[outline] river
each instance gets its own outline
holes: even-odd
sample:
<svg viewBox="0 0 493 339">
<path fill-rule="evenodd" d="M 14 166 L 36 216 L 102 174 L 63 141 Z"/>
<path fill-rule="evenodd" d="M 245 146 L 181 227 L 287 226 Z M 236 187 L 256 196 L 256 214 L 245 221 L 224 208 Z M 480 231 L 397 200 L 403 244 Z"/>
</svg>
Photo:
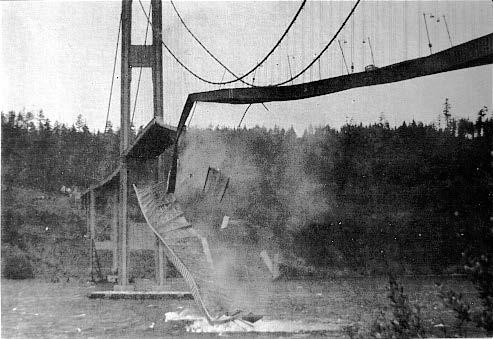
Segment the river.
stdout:
<svg viewBox="0 0 493 339">
<path fill-rule="evenodd" d="M 1 279 L 1 330 L 2 338 L 64 338 L 73 337 L 96 338 L 147 338 L 177 336 L 182 337 L 215 335 L 233 330 L 241 332 L 241 328 L 228 327 L 212 328 L 198 318 L 194 302 L 190 300 L 112 300 L 87 298 L 87 294 L 96 289 L 93 285 L 86 283 L 52 283 L 36 280 L 26 280 L 20 281 Z M 335 337 L 343 337 L 346 325 L 367 326 L 382 309 L 388 309 L 388 301 L 386 297 L 387 278 L 340 278 L 321 281 L 277 281 L 272 306 L 264 317 L 256 326 L 255 331 L 241 334 L 243 336 L 269 336 L 275 333 L 286 335 L 301 335 L 301 333 L 315 333 Z M 436 295 L 435 281 L 444 281 L 440 278 L 407 278 L 404 282 L 405 291 L 409 294 L 410 301 L 421 305 L 423 314 L 431 324 L 446 320 L 453 321 L 453 313 L 444 309 Z M 464 279 L 445 279 L 445 283 L 473 298 L 475 289 Z M 182 319 L 181 321 L 166 321 L 166 312 L 171 317 Z M 193 333 L 193 331 L 210 333 Z"/>
</svg>

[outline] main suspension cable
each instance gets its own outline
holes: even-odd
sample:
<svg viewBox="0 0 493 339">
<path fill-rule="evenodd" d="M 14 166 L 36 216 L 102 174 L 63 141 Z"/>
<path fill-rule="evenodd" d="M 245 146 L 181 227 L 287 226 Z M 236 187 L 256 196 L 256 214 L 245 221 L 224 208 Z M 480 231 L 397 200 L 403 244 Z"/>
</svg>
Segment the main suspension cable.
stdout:
<svg viewBox="0 0 493 339">
<path fill-rule="evenodd" d="M 294 23 L 299 15 L 305 4 L 307 0 L 303 0 L 303 2 L 290 24 L 282 36 L 271 51 L 264 57 L 264 59 L 248 72 L 245 74 L 239 77 L 230 70 L 218 59 L 214 56 L 207 50 L 208 53 L 224 68 L 231 74 L 236 78 L 234 80 L 226 81 L 220 81 L 220 82 L 209 80 L 199 75 L 193 71 L 180 60 L 167 45 L 163 40 L 161 40 L 162 44 L 175 61 L 183 68 L 193 76 L 198 79 L 206 83 L 213 85 L 223 85 L 233 83 L 239 81 L 249 86 L 254 87 L 263 87 L 261 86 L 257 86 L 242 79 L 250 74 L 263 64 L 275 50 L 287 34 L 291 27 Z M 139 4 L 145 15 L 149 23 L 150 19 L 146 13 L 141 0 L 139 0 Z M 206 49 L 204 45 L 195 37 L 191 31 L 189 31 L 199 44 L 205 49 Z M 186 28 L 187 28 L 186 24 L 182 21 Z"/>
<path fill-rule="evenodd" d="M 253 87 L 275 87 L 283 85 L 292 81 L 296 79 L 303 74 L 321 57 L 334 41 L 345 26 L 353 14 L 361 0 L 357 0 L 355 4 L 350 12 L 342 24 L 329 42 L 321 51 L 304 69 L 294 76 L 286 80 L 276 84 L 272 84 L 267 86 L 256 86 L 252 84 L 247 84 Z M 168 52 L 178 64 L 193 76 L 198 79 L 206 83 L 214 85 L 220 85 L 225 83 L 219 82 L 211 81 L 202 77 L 193 71 L 182 62 L 173 52 L 161 38 L 162 44 Z M 145 14 L 148 21 L 150 22 L 150 18 L 145 12 L 142 2 L 139 0 L 140 7 L 142 8 Z M 235 81 L 241 81 L 240 79 Z"/>
<path fill-rule="evenodd" d="M 173 1 L 171 0 L 170 2 L 174 10 L 180 21 L 185 28 L 188 32 L 201 47 L 218 63 L 229 73 L 235 77 L 235 79 L 221 83 L 223 84 L 227 84 L 235 82 L 240 81 L 247 85 L 254 86 L 253 83 L 251 84 L 241 80 L 243 79 L 252 73 L 264 63 L 274 52 L 279 46 L 288 33 L 300 14 L 305 5 L 307 0 L 303 0 L 301 4 L 293 18 L 279 39 L 270 51 L 265 55 L 263 59 L 259 62 L 251 69 L 247 72 L 241 76 L 238 76 L 234 73 L 211 52 L 196 36 L 189 28 L 178 11 Z"/>
<path fill-rule="evenodd" d="M 123 11 L 121 11 L 120 15 L 119 26 L 116 45 L 114 59 L 112 75 L 112 79 L 110 89 L 106 119 L 104 129 L 104 133 L 106 133 L 109 119 L 109 115 L 110 111 L 111 103 L 113 89 L 115 74 L 117 57 L 118 55 L 118 51 L 120 36 L 122 24 L 122 15 Z"/>
</svg>

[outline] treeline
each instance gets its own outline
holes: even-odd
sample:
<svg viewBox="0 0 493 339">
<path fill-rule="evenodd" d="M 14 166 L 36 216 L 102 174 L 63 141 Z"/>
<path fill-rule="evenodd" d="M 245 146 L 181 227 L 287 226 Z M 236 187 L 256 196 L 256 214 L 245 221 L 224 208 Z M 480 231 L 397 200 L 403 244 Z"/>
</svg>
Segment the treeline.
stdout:
<svg viewBox="0 0 493 339">
<path fill-rule="evenodd" d="M 41 189 L 47 191 L 54 191 L 63 186 L 76 186 L 84 189 L 96 182 L 112 170 L 118 158 L 119 138 L 109 125 L 106 132 L 91 133 L 88 128 L 81 114 L 73 126 L 57 123 L 52 124 L 40 110 L 36 115 L 32 112 L 22 113 L 9 112 L 1 115 L 2 133 L 2 183 Z"/>
<path fill-rule="evenodd" d="M 299 137 L 293 129 L 267 128 L 236 129 L 222 128 L 199 130 L 199 134 L 213 136 L 210 140 L 221 139 L 239 154 L 243 151 L 261 172 L 262 182 L 250 193 L 262 207 L 251 209 L 257 213 L 248 216 L 270 227 L 284 241 L 285 250 L 294 251 L 312 265 L 330 267 L 349 267 L 365 273 L 385 272 L 389 267 L 404 272 L 435 273 L 460 264 L 462 251 L 483 250 L 485 236 L 489 231 L 491 209 L 489 195 L 492 183 L 491 156 L 493 141 L 493 120 L 485 106 L 480 110 L 475 121 L 465 119 L 455 120 L 450 116 L 450 107 L 446 101 L 444 108 L 445 127 L 411 121 L 394 128 L 384 121 L 366 126 L 348 123 L 339 130 L 328 127 L 309 128 Z M 59 124 L 51 125 L 47 119 L 27 115 L 10 113 L 2 116 L 2 183 L 53 190 L 63 185 L 86 187 L 107 175 L 114 168 L 118 154 L 118 134 L 110 129 L 104 133 L 91 133 L 81 118 L 71 127 Z M 289 219 L 292 207 L 280 198 L 278 192 L 287 189 L 286 195 L 297 193 L 288 187 L 296 187 L 296 175 L 310 178 L 326 201 L 327 209 L 318 212 L 315 220 Z M 294 160 L 301 171 L 289 173 L 286 163 Z"/>
<path fill-rule="evenodd" d="M 316 129 L 314 135 L 306 135 L 307 155 L 310 159 L 311 169 L 327 187 L 334 187 L 336 206 L 328 216 L 325 223 L 305 229 L 301 236 L 314 245 L 304 247 L 310 258 L 321 264 L 329 258 L 335 258 L 334 249 L 342 253 L 343 263 L 353 267 L 363 268 L 368 271 L 394 269 L 411 272 L 434 273 L 440 272 L 446 267 L 460 263 L 462 252 L 479 251 L 486 253 L 485 244 L 482 240 L 490 230 L 491 202 L 489 195 L 492 183 L 491 156 L 493 141 L 493 120 L 484 116 L 486 109 L 482 109 L 476 122 L 448 119 L 446 128 L 440 129 L 435 126 L 412 122 L 392 129 L 385 122 L 369 126 L 355 125 L 346 125 L 339 131 L 327 129 Z"/>
</svg>

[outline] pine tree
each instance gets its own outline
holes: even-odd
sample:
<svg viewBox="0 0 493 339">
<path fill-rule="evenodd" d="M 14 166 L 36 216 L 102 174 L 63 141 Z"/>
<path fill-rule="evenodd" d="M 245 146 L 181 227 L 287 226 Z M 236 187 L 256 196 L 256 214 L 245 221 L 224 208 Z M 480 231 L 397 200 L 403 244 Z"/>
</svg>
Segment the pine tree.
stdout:
<svg viewBox="0 0 493 339">
<path fill-rule="evenodd" d="M 105 127 L 105 133 L 113 134 L 114 133 L 113 128 L 112 122 L 109 120 L 108 120 Z"/>
<path fill-rule="evenodd" d="M 83 132 L 84 129 L 87 128 L 85 119 L 84 119 L 82 114 L 79 114 L 77 117 L 76 124 L 75 122 L 75 127 L 78 132 Z"/>
<path fill-rule="evenodd" d="M 443 112 L 445 119 L 447 128 L 449 125 L 449 121 L 451 116 L 450 109 L 451 111 L 451 106 L 448 98 L 446 98 L 444 103 L 444 107 L 442 112 Z"/>
<path fill-rule="evenodd" d="M 488 111 L 488 110 L 487 106 L 484 106 L 479 110 L 476 125 L 476 129 L 478 137 L 482 135 L 483 120 L 486 115 Z"/>
</svg>

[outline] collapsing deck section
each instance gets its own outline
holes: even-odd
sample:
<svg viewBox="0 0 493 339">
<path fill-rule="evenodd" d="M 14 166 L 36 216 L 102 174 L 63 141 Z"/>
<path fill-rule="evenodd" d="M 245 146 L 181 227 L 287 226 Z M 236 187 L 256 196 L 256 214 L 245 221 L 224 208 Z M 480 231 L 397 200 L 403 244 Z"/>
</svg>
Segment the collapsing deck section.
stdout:
<svg viewBox="0 0 493 339">
<path fill-rule="evenodd" d="M 214 226 L 201 223 L 201 228 L 188 222 L 175 196 L 166 192 L 165 187 L 161 182 L 146 188 L 140 188 L 134 187 L 141 209 L 149 226 L 164 246 L 164 251 L 167 257 L 180 273 L 187 284 L 194 299 L 209 323 L 214 324 L 232 321 L 246 321 L 252 317 L 252 310 L 248 308 L 248 297 L 247 286 L 241 283 L 241 279 L 233 278 L 241 271 L 250 283 L 257 287 L 264 281 L 268 279 L 267 268 L 260 265 L 261 256 L 257 258 L 257 265 L 249 265 L 252 261 L 244 261 L 248 257 L 247 250 L 237 251 L 244 246 L 238 243 L 234 246 L 224 246 L 212 240 Z M 203 197 L 216 202 L 216 195 Z M 249 251 L 251 256 L 257 251 Z M 230 265 L 225 264 L 231 259 Z M 258 320 L 260 315 L 253 318 Z M 259 273 L 259 268 L 264 274 Z"/>
<path fill-rule="evenodd" d="M 165 125 L 161 117 L 154 117 L 151 121 L 137 137 L 135 141 L 127 151 L 125 156 L 129 158 L 150 159 L 155 158 L 161 154 L 174 143 L 176 136 L 176 128 L 169 125 Z"/>
<path fill-rule="evenodd" d="M 163 119 L 159 117 L 155 117 L 148 123 L 144 129 L 140 132 L 135 141 L 125 152 L 126 159 L 147 160 L 152 159 L 157 157 L 174 144 L 177 133 L 177 128 L 163 123 Z M 120 166 L 118 166 L 111 174 L 96 184 L 91 186 L 84 192 L 82 194 L 82 199 L 88 199 L 90 191 L 101 192 L 113 189 L 117 189 L 119 182 Z"/>
<path fill-rule="evenodd" d="M 163 189 L 161 184 L 157 184 L 147 189 L 139 189 L 134 187 L 140 206 L 149 226 L 159 239 L 164 245 L 165 254 L 182 275 L 187 283 L 195 300 L 204 313 L 209 322 L 213 322 L 213 317 L 206 306 L 206 302 L 204 301 L 195 277 L 189 269 L 191 265 L 207 268 L 205 263 L 202 262 L 204 258 L 201 254 L 200 243 L 197 237 L 193 234 L 191 226 L 184 217 L 180 207 L 176 200 L 172 194 L 167 194 Z M 184 258 L 188 258 L 190 262 L 184 263 Z M 208 273 L 206 269 L 203 273 Z M 184 251 L 189 253 L 185 255 Z M 212 279 L 209 275 L 207 278 Z"/>
</svg>

